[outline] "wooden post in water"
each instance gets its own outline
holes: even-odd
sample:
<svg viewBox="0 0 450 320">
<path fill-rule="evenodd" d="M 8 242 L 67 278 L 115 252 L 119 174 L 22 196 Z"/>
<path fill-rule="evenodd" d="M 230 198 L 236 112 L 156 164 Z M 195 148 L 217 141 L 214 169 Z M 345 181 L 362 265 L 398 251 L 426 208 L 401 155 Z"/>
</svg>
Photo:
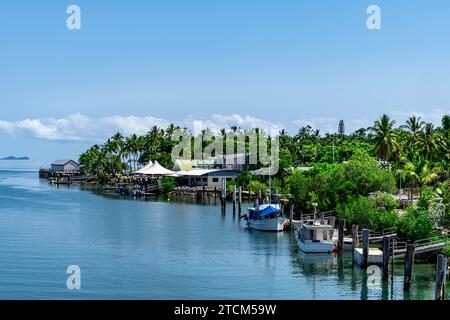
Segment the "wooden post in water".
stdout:
<svg viewBox="0 0 450 320">
<path fill-rule="evenodd" d="M 354 260 L 354 254 L 355 248 L 357 248 L 359 244 L 359 240 L 358 233 L 359 226 L 357 225 L 352 225 L 352 256 Z"/>
<path fill-rule="evenodd" d="M 408 244 L 407 247 L 405 259 L 404 283 L 404 288 L 405 290 L 409 290 L 413 271 L 414 260 L 415 250 L 415 245 L 413 244 Z"/>
<path fill-rule="evenodd" d="M 239 187 L 239 191 L 238 194 L 239 192 L 238 205 L 238 209 L 239 215 L 241 215 L 242 199 L 242 187 Z"/>
<path fill-rule="evenodd" d="M 362 260 L 362 266 L 363 268 L 367 268 L 368 264 L 369 252 L 369 230 L 367 229 L 363 229 L 362 234 L 363 255 Z"/>
<path fill-rule="evenodd" d="M 258 193 L 258 205 L 261 204 L 262 193 L 261 188 L 259 188 Z"/>
<path fill-rule="evenodd" d="M 383 239 L 383 276 L 382 276 L 384 280 L 388 279 L 388 273 L 389 257 L 390 239 L 390 237 L 388 236 L 384 236 Z"/>
<path fill-rule="evenodd" d="M 329 223 L 332 227 L 334 230 L 336 223 L 336 217 L 332 216 L 331 215 Z"/>
<path fill-rule="evenodd" d="M 289 206 L 289 225 L 292 230 L 293 227 L 293 222 L 294 208 L 294 204 L 291 203 Z"/>
<path fill-rule="evenodd" d="M 435 299 L 438 300 L 444 300 L 445 298 L 446 279 L 447 267 L 447 259 L 448 258 L 443 255 L 438 255 L 437 257 L 436 276 L 436 280 Z"/>
<path fill-rule="evenodd" d="M 236 212 L 237 198 L 236 188 L 236 185 L 233 185 L 233 214 L 237 213 Z"/>
<path fill-rule="evenodd" d="M 394 278 L 394 265 L 395 255 L 396 239 L 394 238 L 391 243 L 392 243 L 391 260 L 391 273 L 392 281 Z"/>
<path fill-rule="evenodd" d="M 345 219 L 340 219 L 339 222 L 338 245 L 338 249 L 340 252 L 343 248 L 344 240 L 344 233 L 346 221 Z"/>
<path fill-rule="evenodd" d="M 222 181 L 221 199 L 222 206 L 222 210 L 225 211 L 226 209 L 226 181 L 224 178 Z"/>
</svg>

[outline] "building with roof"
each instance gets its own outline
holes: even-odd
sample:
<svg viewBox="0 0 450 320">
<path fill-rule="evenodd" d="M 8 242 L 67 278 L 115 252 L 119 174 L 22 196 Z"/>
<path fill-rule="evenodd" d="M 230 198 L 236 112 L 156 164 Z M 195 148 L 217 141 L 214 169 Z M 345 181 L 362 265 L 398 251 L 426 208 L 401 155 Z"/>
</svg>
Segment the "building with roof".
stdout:
<svg viewBox="0 0 450 320">
<path fill-rule="evenodd" d="M 79 164 L 76 162 L 72 160 L 57 160 L 57 161 L 52 162 L 50 171 L 56 173 L 78 173 L 79 171 Z"/>
<path fill-rule="evenodd" d="M 230 181 L 234 180 L 239 174 L 238 171 L 219 169 L 197 169 L 193 170 L 185 171 L 180 171 L 175 174 L 180 177 L 185 177 L 188 186 L 199 186 L 220 187 L 222 186 L 223 180 Z"/>
</svg>

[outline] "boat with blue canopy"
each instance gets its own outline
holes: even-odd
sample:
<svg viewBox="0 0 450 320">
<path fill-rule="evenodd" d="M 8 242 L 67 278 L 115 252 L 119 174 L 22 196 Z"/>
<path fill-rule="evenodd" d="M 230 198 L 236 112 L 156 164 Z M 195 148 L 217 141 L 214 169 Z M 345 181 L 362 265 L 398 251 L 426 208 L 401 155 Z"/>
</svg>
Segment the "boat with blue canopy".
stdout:
<svg viewBox="0 0 450 320">
<path fill-rule="evenodd" d="M 248 212 L 247 223 L 248 228 L 257 230 L 266 231 L 275 231 L 273 232 L 284 231 L 287 220 L 283 215 L 279 204 L 262 204 L 252 208 L 248 208 Z"/>
</svg>

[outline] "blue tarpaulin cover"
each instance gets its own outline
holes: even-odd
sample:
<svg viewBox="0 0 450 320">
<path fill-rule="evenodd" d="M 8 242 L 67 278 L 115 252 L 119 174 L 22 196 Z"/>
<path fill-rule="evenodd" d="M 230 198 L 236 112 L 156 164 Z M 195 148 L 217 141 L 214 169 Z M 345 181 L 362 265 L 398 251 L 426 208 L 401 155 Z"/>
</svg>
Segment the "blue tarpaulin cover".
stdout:
<svg viewBox="0 0 450 320">
<path fill-rule="evenodd" d="M 249 210 L 249 218 L 252 219 L 256 218 L 258 216 L 266 216 L 270 214 L 278 211 L 278 209 L 272 206 L 269 206 L 264 209 L 259 211 L 255 209 L 251 210 Z"/>
<path fill-rule="evenodd" d="M 261 211 L 259 211 L 259 215 L 261 216 L 265 216 L 270 214 L 274 212 L 277 212 L 278 210 L 277 208 L 270 206 L 268 206 L 268 207 Z"/>
</svg>

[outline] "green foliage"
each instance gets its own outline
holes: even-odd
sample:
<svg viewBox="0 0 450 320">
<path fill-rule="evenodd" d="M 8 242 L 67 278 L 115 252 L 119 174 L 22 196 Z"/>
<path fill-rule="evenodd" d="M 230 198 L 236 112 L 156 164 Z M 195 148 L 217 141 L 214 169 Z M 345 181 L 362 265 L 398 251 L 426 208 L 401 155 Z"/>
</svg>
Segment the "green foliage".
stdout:
<svg viewBox="0 0 450 320">
<path fill-rule="evenodd" d="M 359 196 L 355 198 L 350 198 L 347 203 L 337 205 L 336 210 L 337 216 L 341 219 L 345 219 L 348 225 L 356 224 L 363 228 L 368 228 L 373 229 L 374 222 L 372 220 L 377 214 L 377 210 L 374 201 L 362 196 Z"/>
<path fill-rule="evenodd" d="M 161 183 L 162 181 L 162 185 L 163 185 L 166 192 L 170 192 L 176 189 L 175 188 L 174 182 L 175 178 L 173 177 L 163 177 Z"/>
<path fill-rule="evenodd" d="M 398 223 L 398 229 L 399 235 L 403 238 L 410 240 L 417 240 L 424 239 L 432 237 L 436 235 L 435 222 L 430 212 L 419 208 L 418 207 L 408 206 L 404 214 L 400 219 Z"/>
<path fill-rule="evenodd" d="M 450 226 L 450 181 L 447 181 L 443 183 L 439 185 L 439 186 L 436 190 L 436 194 L 440 197 L 444 212 L 443 211 L 442 224 L 443 226 L 449 228 Z"/>
<path fill-rule="evenodd" d="M 247 188 L 251 181 L 256 180 L 254 176 L 249 172 L 241 172 L 236 178 L 236 184 L 243 187 L 243 188 Z"/>
<path fill-rule="evenodd" d="M 310 203 L 310 198 L 311 192 L 313 192 L 319 205 L 319 210 L 329 210 L 333 209 L 340 203 L 346 203 L 349 197 L 367 196 L 372 192 L 380 191 L 385 192 L 393 192 L 395 189 L 395 182 L 392 174 L 380 168 L 376 160 L 366 155 L 364 155 L 359 158 L 353 158 L 346 163 L 336 164 L 317 164 L 312 171 L 306 173 L 297 171 L 287 179 L 287 184 L 290 192 L 294 198 L 295 207 L 302 212 L 308 211 L 308 200 Z"/>
<path fill-rule="evenodd" d="M 251 191 L 256 192 L 258 192 L 260 188 L 261 190 L 263 197 L 267 189 L 267 185 L 259 181 L 255 180 L 254 180 L 250 182 L 248 187 L 249 187 Z"/>
<path fill-rule="evenodd" d="M 419 209 L 426 210 L 430 210 L 434 203 L 434 200 L 436 196 L 436 194 L 433 190 L 433 188 L 428 187 L 426 188 L 422 188 L 421 191 L 420 197 L 419 197 L 417 205 Z"/>
<path fill-rule="evenodd" d="M 447 246 L 445 247 L 441 250 L 442 254 L 447 255 L 445 256 L 450 257 L 450 246 Z"/>
<path fill-rule="evenodd" d="M 379 209 L 383 209 L 387 211 L 394 211 L 399 205 L 399 200 L 396 199 L 391 195 L 387 193 L 379 192 L 378 191 L 375 195 L 374 200 L 377 208 Z"/>
<path fill-rule="evenodd" d="M 396 225 L 399 218 L 397 213 L 391 206 L 390 200 L 387 208 L 384 206 L 379 206 L 380 199 L 363 197 L 362 195 L 355 198 L 351 198 L 344 204 L 339 204 L 336 208 L 336 213 L 340 219 L 346 219 L 348 225 L 356 224 L 363 228 L 380 231 L 382 230 Z"/>
</svg>

